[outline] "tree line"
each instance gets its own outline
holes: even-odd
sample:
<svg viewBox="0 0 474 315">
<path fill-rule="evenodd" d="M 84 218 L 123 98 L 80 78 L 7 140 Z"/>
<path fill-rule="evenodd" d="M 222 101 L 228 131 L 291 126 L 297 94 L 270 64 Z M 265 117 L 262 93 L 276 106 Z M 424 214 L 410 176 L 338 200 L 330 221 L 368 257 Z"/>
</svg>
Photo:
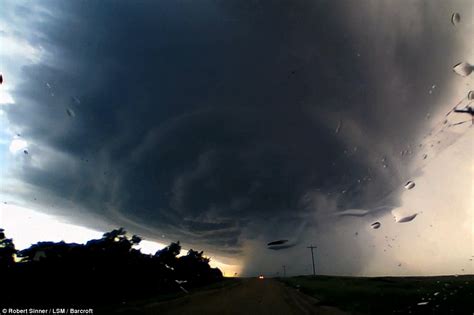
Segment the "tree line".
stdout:
<svg viewBox="0 0 474 315">
<path fill-rule="evenodd" d="M 123 227 L 106 233 L 99 239 L 93 239 L 84 244 L 57 242 L 39 242 L 26 249 L 17 250 L 12 239 L 6 237 L 4 230 L 0 228 L 0 301 L 9 303 L 9 305 L 20 304 L 39 305 L 63 303 L 97 305 L 118 302 L 160 294 L 171 294 L 188 290 L 213 283 L 222 279 L 222 272 L 217 268 L 211 268 L 209 264 L 210 259 L 204 256 L 202 251 L 189 250 L 186 255 L 178 257 L 181 251 L 181 246 L 179 241 L 157 251 L 154 255 L 144 254 L 136 248 L 142 240 L 138 235 L 128 236 Z"/>
</svg>

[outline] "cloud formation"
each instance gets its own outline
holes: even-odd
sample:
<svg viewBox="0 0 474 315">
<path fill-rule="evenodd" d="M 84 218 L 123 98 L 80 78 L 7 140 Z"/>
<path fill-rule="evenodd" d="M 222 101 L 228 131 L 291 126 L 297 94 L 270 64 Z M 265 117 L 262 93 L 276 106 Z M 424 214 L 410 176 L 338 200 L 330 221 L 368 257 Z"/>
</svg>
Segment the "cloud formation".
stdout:
<svg viewBox="0 0 474 315">
<path fill-rule="evenodd" d="M 450 92 L 450 68 L 460 46 L 449 19 L 452 9 L 468 7 L 467 0 L 449 4 L 420 1 L 402 5 L 387 1 L 375 4 L 292 1 L 272 2 L 210 1 L 195 3 L 190 1 L 132 2 L 77 2 L 49 2 L 32 10 L 25 5 L 13 6 L 5 18 L 35 32 L 18 34 L 9 26 L 5 27 L 5 36 L 17 36 L 42 53 L 22 67 L 13 94 L 16 104 L 3 107 L 12 131 L 28 141 L 28 157 L 17 156 L 9 171 L 10 176 L 29 189 L 26 195 L 41 191 L 45 205 L 50 203 L 45 196 L 65 199 L 78 207 L 69 210 L 61 207 L 58 213 L 85 225 L 118 224 L 149 237 L 167 237 L 180 240 L 190 246 L 198 245 L 223 256 L 245 256 L 249 265 L 259 266 L 251 254 L 261 244 L 293 234 L 305 221 L 303 239 L 317 230 L 319 239 L 332 255 L 345 250 L 355 253 L 359 248 L 333 234 L 342 228 L 352 232 L 360 223 L 333 215 L 339 211 L 350 209 L 374 209 L 386 212 L 400 204 L 398 189 L 407 181 L 406 167 L 413 157 L 399 154 L 404 150 L 415 150 L 420 132 L 431 122 L 425 118 L 444 106 L 443 100 Z M 359 260 L 326 269 L 358 272 L 368 257 Z"/>
</svg>

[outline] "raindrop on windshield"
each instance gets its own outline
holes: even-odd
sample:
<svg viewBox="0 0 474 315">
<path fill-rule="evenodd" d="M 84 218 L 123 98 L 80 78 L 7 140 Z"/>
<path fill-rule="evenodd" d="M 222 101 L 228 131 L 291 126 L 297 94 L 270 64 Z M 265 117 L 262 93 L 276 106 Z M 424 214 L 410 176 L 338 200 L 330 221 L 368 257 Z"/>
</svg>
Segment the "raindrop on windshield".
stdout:
<svg viewBox="0 0 474 315">
<path fill-rule="evenodd" d="M 405 189 L 409 190 L 415 187 L 415 183 L 413 181 L 409 181 L 405 184 L 404 188 L 405 186 Z"/>
<path fill-rule="evenodd" d="M 340 130 L 342 125 L 342 121 L 340 119 L 339 121 L 335 131 L 336 134 L 339 133 Z"/>
<path fill-rule="evenodd" d="M 468 97 L 467 95 L 468 100 L 474 100 L 474 90 L 470 91 L 469 90 Z"/>
<path fill-rule="evenodd" d="M 461 21 L 461 17 L 459 13 L 453 13 L 451 19 L 451 21 L 453 25 L 457 25 Z"/>
<path fill-rule="evenodd" d="M 72 100 L 73 102 L 79 105 L 81 103 L 79 99 L 80 98 L 78 98 L 74 96 L 73 95 Z"/>
<path fill-rule="evenodd" d="M 72 109 L 68 108 L 66 111 L 68 115 L 68 116 L 73 117 L 75 117 L 75 113 Z"/>
<path fill-rule="evenodd" d="M 457 74 L 464 77 L 468 76 L 472 73 L 473 69 L 473 66 L 466 62 L 462 62 L 453 66 L 453 71 Z"/>
<path fill-rule="evenodd" d="M 380 222 L 375 222 L 371 224 L 371 228 L 373 229 L 377 229 L 380 228 L 381 224 Z"/>
<path fill-rule="evenodd" d="M 417 213 L 414 214 L 400 218 L 397 222 L 398 223 L 404 223 L 412 221 L 417 215 Z"/>
<path fill-rule="evenodd" d="M 365 216 L 370 211 L 363 209 L 348 209 L 337 213 L 338 216 Z"/>
</svg>

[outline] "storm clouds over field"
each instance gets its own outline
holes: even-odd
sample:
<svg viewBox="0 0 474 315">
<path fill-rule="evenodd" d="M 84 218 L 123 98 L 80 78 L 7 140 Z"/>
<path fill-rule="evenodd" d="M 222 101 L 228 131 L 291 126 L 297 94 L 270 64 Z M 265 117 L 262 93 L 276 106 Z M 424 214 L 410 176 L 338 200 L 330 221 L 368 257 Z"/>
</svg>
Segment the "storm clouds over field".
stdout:
<svg viewBox="0 0 474 315">
<path fill-rule="evenodd" d="M 152 239 L 181 240 L 185 245 L 206 249 L 215 255 L 243 261 L 249 274 L 284 255 L 296 257 L 304 251 L 295 247 L 285 252 L 256 255 L 267 242 L 281 238 L 296 238 L 302 248 L 316 241 L 329 257 L 354 254 L 359 258 L 330 263 L 320 267 L 327 272 L 359 273 L 373 256 L 365 241 L 352 242 L 354 233 L 370 224 L 375 215 L 385 215 L 402 204 L 400 189 L 411 177 L 423 138 L 440 117 L 458 101 L 457 87 L 472 88 L 472 78 L 461 80 L 450 71 L 453 64 L 474 57 L 465 47 L 464 39 L 472 32 L 470 1 L 418 1 L 363 3 L 343 1 L 128 1 L 60 1 L 16 4 L 12 1 L 2 5 L 2 37 L 12 43 L 2 54 L 2 69 L 15 103 L 2 105 L 2 118 L 9 123 L 0 134 L 5 173 L 1 190 L 2 196 L 58 216 L 76 224 L 97 229 L 118 225 Z M 336 217 L 337 212 L 349 209 L 370 209 L 369 218 Z M 12 139 L 25 139 L 28 153 L 8 149 Z M 466 24 L 451 25 L 451 13 L 460 11 Z M 307 264 L 294 267 L 306 273 Z"/>
</svg>

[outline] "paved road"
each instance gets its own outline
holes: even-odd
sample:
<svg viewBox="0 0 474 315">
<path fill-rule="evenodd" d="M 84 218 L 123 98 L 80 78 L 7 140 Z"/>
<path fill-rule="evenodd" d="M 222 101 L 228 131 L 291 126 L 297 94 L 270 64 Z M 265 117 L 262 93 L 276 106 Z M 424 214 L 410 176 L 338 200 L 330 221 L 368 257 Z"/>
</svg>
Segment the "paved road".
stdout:
<svg viewBox="0 0 474 315">
<path fill-rule="evenodd" d="M 171 301 L 144 305 L 139 308 L 139 314 L 160 314 L 173 315 L 184 314 L 188 315 L 193 314 L 213 314 L 226 315 L 241 314 L 274 315 L 309 314 L 332 315 L 342 315 L 346 313 L 334 308 L 323 306 L 316 306 L 317 300 L 302 294 L 296 290 L 287 287 L 276 280 L 270 279 L 258 280 L 260 279 L 243 279 L 240 283 L 223 289 L 201 292 Z"/>
</svg>

